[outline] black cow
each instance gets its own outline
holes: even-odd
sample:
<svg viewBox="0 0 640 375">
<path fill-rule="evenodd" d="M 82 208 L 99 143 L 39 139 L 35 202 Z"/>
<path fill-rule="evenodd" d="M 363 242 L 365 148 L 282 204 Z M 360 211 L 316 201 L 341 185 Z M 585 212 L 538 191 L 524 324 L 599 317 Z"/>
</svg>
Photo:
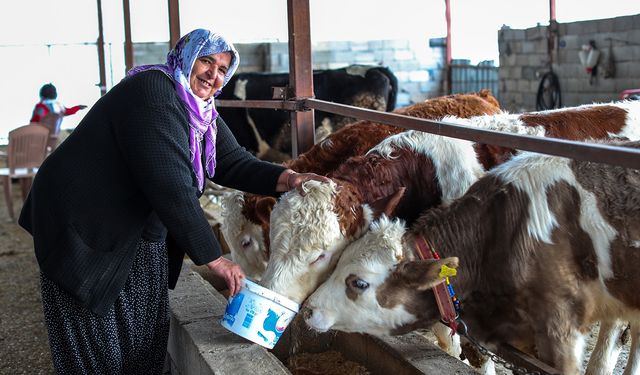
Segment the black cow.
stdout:
<svg viewBox="0 0 640 375">
<path fill-rule="evenodd" d="M 355 65 L 344 68 L 328 70 L 317 70 L 313 72 L 315 98 L 319 99 L 366 108 L 384 111 L 392 111 L 395 107 L 398 84 L 395 76 L 387 67 Z M 260 109 L 227 108 L 217 107 L 218 111 L 242 146 L 262 158 L 271 159 L 263 153 L 267 150 L 259 145 L 259 140 L 264 140 L 272 150 L 286 159 L 291 152 L 291 135 L 290 116 L 288 111 Z M 226 85 L 218 99 L 272 100 L 272 87 L 283 87 L 289 84 L 289 73 L 239 73 Z M 325 136 L 329 133 L 354 120 L 349 118 L 324 112 L 315 111 L 316 140 Z"/>
</svg>

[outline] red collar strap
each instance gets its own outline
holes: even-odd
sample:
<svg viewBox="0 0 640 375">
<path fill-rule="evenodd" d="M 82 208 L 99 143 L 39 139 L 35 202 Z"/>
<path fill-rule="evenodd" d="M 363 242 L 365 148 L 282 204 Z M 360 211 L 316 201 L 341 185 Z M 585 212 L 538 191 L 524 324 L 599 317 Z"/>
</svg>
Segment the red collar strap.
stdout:
<svg viewBox="0 0 640 375">
<path fill-rule="evenodd" d="M 441 317 L 441 321 L 452 329 L 452 335 L 457 332 L 457 324 L 459 305 L 459 303 L 452 286 L 447 280 L 432 287 Z M 415 240 L 420 259 L 440 259 L 439 255 L 426 239 L 422 236 L 418 235 Z M 454 306 L 454 300 L 458 308 L 457 310 Z"/>
</svg>

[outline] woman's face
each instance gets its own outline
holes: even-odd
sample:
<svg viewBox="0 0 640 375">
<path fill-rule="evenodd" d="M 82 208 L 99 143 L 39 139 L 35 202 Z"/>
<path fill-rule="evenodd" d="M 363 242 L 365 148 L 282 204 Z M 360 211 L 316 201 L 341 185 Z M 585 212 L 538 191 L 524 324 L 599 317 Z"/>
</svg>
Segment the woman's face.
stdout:
<svg viewBox="0 0 640 375">
<path fill-rule="evenodd" d="M 197 96 L 205 100 L 211 98 L 217 90 L 221 89 L 223 85 L 225 76 L 230 66 L 231 60 L 231 52 L 222 52 L 214 54 L 200 57 L 194 63 L 190 76 L 190 86 L 193 93 Z"/>
</svg>

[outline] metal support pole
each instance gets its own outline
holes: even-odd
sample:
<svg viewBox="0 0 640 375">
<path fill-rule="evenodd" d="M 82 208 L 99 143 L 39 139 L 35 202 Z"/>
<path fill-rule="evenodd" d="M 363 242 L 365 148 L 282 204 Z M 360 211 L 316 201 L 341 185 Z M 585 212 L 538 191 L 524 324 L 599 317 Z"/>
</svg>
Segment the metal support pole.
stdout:
<svg viewBox="0 0 640 375">
<path fill-rule="evenodd" d="M 97 50 L 98 54 L 99 72 L 99 83 L 96 85 L 99 87 L 101 95 L 102 96 L 106 94 L 106 67 L 104 47 L 104 43 L 103 22 L 102 13 L 101 0 L 97 0 L 98 31 L 98 38 L 96 42 Z"/>
<path fill-rule="evenodd" d="M 289 40 L 289 56 L 290 84 L 296 98 L 309 98 L 314 96 L 313 85 L 313 76 L 311 54 L 310 21 L 309 0 L 287 0 Z M 292 157 L 295 158 L 300 154 L 310 149 L 315 144 L 314 112 L 312 110 L 303 112 L 291 112 L 292 140 Z"/>
<path fill-rule="evenodd" d="M 126 71 L 130 70 L 134 65 L 133 46 L 131 32 L 130 6 L 129 0 L 123 0 L 124 29 L 125 33 L 125 65 Z"/>
<path fill-rule="evenodd" d="M 181 35 L 180 27 L 179 6 L 179 0 L 168 0 L 169 19 L 170 37 L 170 44 L 169 49 L 172 49 L 177 43 Z"/>
<path fill-rule="evenodd" d="M 556 19 L 556 5 L 555 0 L 549 0 L 549 24 L 547 34 L 547 45 L 549 61 L 549 66 L 551 70 L 553 67 L 553 58 L 554 52 L 556 48 L 556 41 L 558 34 L 559 27 L 558 23 Z"/>
<path fill-rule="evenodd" d="M 446 87 L 445 92 L 450 95 L 452 91 L 452 68 L 451 66 L 452 56 L 451 41 L 452 43 L 451 24 L 451 17 L 450 0 L 445 0 L 445 6 L 446 30 Z"/>
</svg>

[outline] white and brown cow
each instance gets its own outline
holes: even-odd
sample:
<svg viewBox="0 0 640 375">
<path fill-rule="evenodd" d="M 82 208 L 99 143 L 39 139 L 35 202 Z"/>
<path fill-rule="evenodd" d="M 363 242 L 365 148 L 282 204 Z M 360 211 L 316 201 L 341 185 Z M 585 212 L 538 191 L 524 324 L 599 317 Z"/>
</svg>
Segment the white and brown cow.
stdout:
<svg viewBox="0 0 640 375">
<path fill-rule="evenodd" d="M 350 242 L 359 237 L 369 221 L 383 213 L 411 220 L 415 219 L 423 208 L 434 206 L 462 195 L 484 172 L 471 142 L 415 131 L 408 131 L 387 138 L 365 156 L 351 158 L 330 175 L 333 184 L 310 182 L 304 186 L 306 193 L 302 195 L 296 191 L 289 192 L 276 204 L 272 213 L 270 237 L 275 250 L 282 247 L 277 245 L 285 242 L 288 248 L 297 250 L 292 257 L 287 253 L 271 253 L 271 257 L 281 257 L 281 262 L 269 263 L 261 282 L 266 286 L 300 303 L 316 288 L 334 267 L 343 248 Z M 437 325 L 433 329 L 441 348 L 457 358 L 460 353 L 459 337 L 452 338 L 445 326 Z M 518 129 L 526 134 L 544 134 L 540 127 L 526 127 Z M 295 263 L 306 257 L 312 257 L 308 263 Z M 275 280 L 280 283 L 268 284 L 264 281 Z M 288 275 L 294 279 L 286 279 L 282 277 Z M 309 228 L 319 228 L 315 232 Z"/>
<path fill-rule="evenodd" d="M 457 268 L 458 274 L 452 281 L 463 308 L 461 316 L 469 328 L 469 335 L 492 347 L 495 343 L 508 343 L 532 354 L 561 370 L 564 375 L 579 373 L 582 336 L 595 321 L 631 320 L 632 340 L 631 356 L 637 356 L 640 336 L 640 275 L 637 271 L 640 267 L 640 170 L 537 154 L 524 153 L 491 171 L 472 186 L 465 195 L 450 204 L 427 210 L 407 232 L 402 222 L 384 217 L 372 223 L 368 232 L 345 250 L 333 274 L 307 301 L 306 323 L 320 332 L 332 329 L 381 335 L 401 334 L 422 327 L 429 327 L 440 318 L 431 287 L 444 280 L 439 276 L 441 265 Z M 418 235 L 430 240 L 441 256 L 441 260 L 416 260 L 414 241 Z M 630 358 L 631 365 L 625 369 L 625 375 L 637 374 L 637 358 Z M 627 142 L 621 145 L 640 149 L 640 142 Z"/>
<path fill-rule="evenodd" d="M 415 131 L 408 131 L 387 138 L 366 155 L 351 158 L 328 176 L 333 180 L 330 184 L 310 181 L 303 185 L 304 194 L 294 190 L 283 195 L 272 211 L 270 223 L 270 256 L 266 270 L 261 281 L 262 285 L 299 303 L 303 302 L 333 269 L 344 247 L 359 237 L 372 219 L 383 213 L 408 219 L 417 218 L 422 209 L 439 205 L 442 201 L 458 197 L 484 173 L 471 142 Z"/>
<path fill-rule="evenodd" d="M 270 225 L 270 258 L 261 282 L 266 287 L 299 302 L 303 301 L 331 271 L 345 245 L 358 238 L 367 224 L 366 219 L 374 213 L 382 213 L 386 209 L 396 216 L 411 222 L 422 210 L 461 196 L 483 171 L 477 164 L 489 168 L 508 160 L 516 150 L 457 140 L 417 131 L 410 131 L 391 136 L 383 141 L 365 156 L 351 158 L 328 176 L 335 182 L 331 188 L 318 189 L 318 183 L 309 183 L 305 197 L 295 191 L 284 194 L 272 210 Z M 630 101 L 608 104 L 600 104 L 550 111 L 517 115 L 501 114 L 460 119 L 446 116 L 445 121 L 505 132 L 570 139 L 624 137 L 634 140 L 640 139 L 640 102 Z"/>
<path fill-rule="evenodd" d="M 434 141 L 438 136 L 420 132 L 408 132 L 388 138 L 368 154 L 370 166 L 363 167 L 362 161 L 350 160 L 330 176 L 336 183 L 330 192 L 313 193 L 319 184 L 310 184 L 308 194 L 303 197 L 295 192 L 284 195 L 271 214 L 271 256 L 262 280 L 263 285 L 298 302 L 303 301 L 331 271 L 345 246 L 359 237 L 371 214 L 384 212 L 385 208 L 395 216 L 411 221 L 425 208 L 433 207 L 445 201 L 459 197 L 478 176 L 477 167 L 478 160 L 487 169 L 508 160 L 516 151 L 511 149 L 479 144 L 451 143 L 446 147 L 438 146 L 452 141 Z M 598 104 L 558 110 L 516 115 L 502 114 L 475 117 L 469 120 L 449 118 L 445 121 L 507 132 L 572 139 L 620 137 L 640 140 L 640 105 L 636 102 L 620 102 L 608 104 Z M 603 368 L 602 363 L 596 363 L 593 368 Z M 392 173 L 388 168 L 399 168 Z M 403 197 L 400 191 L 406 187 Z"/>
<path fill-rule="evenodd" d="M 248 276 L 259 280 L 266 267 L 269 251 L 269 223 L 271 211 L 276 202 L 275 198 L 239 192 L 233 192 L 223 197 L 223 220 L 222 229 L 224 237 L 231 250 L 231 254 L 235 262 L 239 263 Z M 299 172 L 311 172 L 324 175 L 334 171 L 344 162 L 352 156 L 363 155 L 382 140 L 392 135 L 405 131 L 405 129 L 369 121 L 359 121 L 346 126 L 331 134 L 325 139 L 297 158 L 286 162 L 285 166 Z M 487 89 L 476 93 L 464 93 L 432 98 L 420 103 L 398 109 L 394 113 L 426 119 L 439 119 L 446 115 L 451 115 L 463 118 L 488 114 L 496 114 L 500 112 L 499 103 Z"/>
</svg>

